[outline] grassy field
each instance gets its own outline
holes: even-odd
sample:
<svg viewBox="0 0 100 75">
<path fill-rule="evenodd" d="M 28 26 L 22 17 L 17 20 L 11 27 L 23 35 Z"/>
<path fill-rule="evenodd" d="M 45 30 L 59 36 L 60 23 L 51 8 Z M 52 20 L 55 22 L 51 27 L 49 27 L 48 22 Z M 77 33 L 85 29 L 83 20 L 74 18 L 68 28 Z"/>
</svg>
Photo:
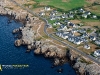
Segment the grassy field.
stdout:
<svg viewBox="0 0 100 75">
<path fill-rule="evenodd" d="M 65 11 L 69 10 L 80 7 L 84 6 L 84 5 L 88 3 L 84 0 L 33 0 L 39 3 L 41 4 L 39 5 L 48 5 L 53 6 L 57 8 L 63 9 Z"/>
</svg>

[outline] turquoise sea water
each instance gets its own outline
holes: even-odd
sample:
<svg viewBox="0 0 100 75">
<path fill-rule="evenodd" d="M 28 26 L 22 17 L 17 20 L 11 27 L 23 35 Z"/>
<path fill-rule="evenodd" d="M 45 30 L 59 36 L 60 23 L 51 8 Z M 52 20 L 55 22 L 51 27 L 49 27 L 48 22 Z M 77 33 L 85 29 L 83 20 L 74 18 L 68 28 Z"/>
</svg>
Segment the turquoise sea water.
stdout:
<svg viewBox="0 0 100 75">
<path fill-rule="evenodd" d="M 72 69 L 68 63 L 64 64 L 64 65 L 53 68 L 51 68 L 52 64 L 52 63 L 49 59 L 45 59 L 44 57 L 40 55 L 41 56 L 35 56 L 32 52 L 30 53 L 25 53 L 26 48 L 24 47 L 15 47 L 14 45 L 14 41 L 15 39 L 13 33 L 12 35 L 12 30 L 21 26 L 21 23 L 17 23 L 14 21 L 13 21 L 9 24 L 7 23 L 8 19 L 8 18 L 4 16 L 0 16 L 0 62 L 1 66 L 4 65 L 13 65 L 18 64 L 16 65 L 21 65 L 25 64 L 30 66 L 28 68 L 20 69 L 14 68 L 16 69 L 12 68 L 8 68 L 2 67 L 2 71 L 0 71 L 0 75 L 76 75 L 75 71 Z M 63 68 L 63 73 L 58 73 L 57 70 L 58 69 L 60 68 Z"/>
</svg>

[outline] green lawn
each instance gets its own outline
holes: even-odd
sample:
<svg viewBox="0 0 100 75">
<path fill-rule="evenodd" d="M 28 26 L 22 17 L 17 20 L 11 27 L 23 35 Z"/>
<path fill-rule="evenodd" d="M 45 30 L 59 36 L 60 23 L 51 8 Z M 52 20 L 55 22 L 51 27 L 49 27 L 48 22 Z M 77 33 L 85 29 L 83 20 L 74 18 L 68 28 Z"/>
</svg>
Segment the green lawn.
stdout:
<svg viewBox="0 0 100 75">
<path fill-rule="evenodd" d="M 61 0 L 33 0 L 35 1 L 42 4 L 47 5 L 53 6 L 57 8 L 64 9 L 65 11 L 69 10 L 80 7 L 85 6 L 83 5 L 88 4 L 84 1 L 86 0 L 66 0 L 66 2 L 64 2 Z"/>
</svg>

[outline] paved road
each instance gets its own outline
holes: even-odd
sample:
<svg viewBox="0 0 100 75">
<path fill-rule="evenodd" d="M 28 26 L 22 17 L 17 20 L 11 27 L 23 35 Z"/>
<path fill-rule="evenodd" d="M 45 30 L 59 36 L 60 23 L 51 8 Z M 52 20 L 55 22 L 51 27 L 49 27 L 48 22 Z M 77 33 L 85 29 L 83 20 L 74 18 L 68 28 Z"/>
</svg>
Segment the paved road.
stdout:
<svg viewBox="0 0 100 75">
<path fill-rule="evenodd" d="M 76 48 L 67 43 L 65 43 L 65 42 L 58 39 L 53 36 L 46 31 L 49 25 L 47 20 L 44 18 L 38 15 L 32 11 L 28 9 L 27 9 L 14 1 L 15 0 L 9 0 L 11 1 L 15 4 L 17 5 L 28 12 L 34 15 L 35 16 L 36 16 L 43 20 L 46 24 L 44 27 L 44 33 L 53 39 L 58 41 L 62 43 L 62 44 L 66 46 L 72 50 L 76 51 L 76 52 L 80 54 L 78 55 L 81 55 L 87 58 L 88 58 L 97 64 L 100 65 L 100 62 L 90 55 L 88 55 L 80 50 L 79 50 Z"/>
</svg>

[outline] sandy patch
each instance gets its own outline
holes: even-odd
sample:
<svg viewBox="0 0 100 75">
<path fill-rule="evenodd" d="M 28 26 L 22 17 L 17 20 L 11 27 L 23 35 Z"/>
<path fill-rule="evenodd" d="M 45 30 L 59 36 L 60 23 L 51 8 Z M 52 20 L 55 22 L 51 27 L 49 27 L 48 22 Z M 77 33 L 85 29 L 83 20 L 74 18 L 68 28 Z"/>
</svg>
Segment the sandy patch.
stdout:
<svg viewBox="0 0 100 75">
<path fill-rule="evenodd" d="M 89 3 L 93 3 L 97 0 L 87 0 L 85 1 Z"/>
<path fill-rule="evenodd" d="M 86 25 L 91 26 L 99 26 L 100 24 L 100 22 L 86 22 Z"/>
<path fill-rule="evenodd" d="M 68 2 L 70 0 L 62 0 L 62 2 Z"/>
<path fill-rule="evenodd" d="M 76 20 L 70 20 L 70 22 L 77 24 L 81 22 L 82 21 Z"/>
</svg>

